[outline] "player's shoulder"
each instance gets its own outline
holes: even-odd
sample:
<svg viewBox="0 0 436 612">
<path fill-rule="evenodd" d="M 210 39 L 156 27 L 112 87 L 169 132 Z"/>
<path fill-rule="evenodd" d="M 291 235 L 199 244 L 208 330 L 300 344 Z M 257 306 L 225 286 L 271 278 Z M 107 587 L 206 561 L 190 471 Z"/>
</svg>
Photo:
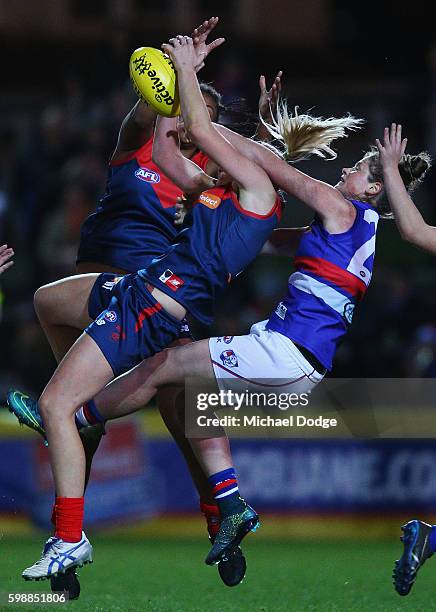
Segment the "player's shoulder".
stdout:
<svg viewBox="0 0 436 612">
<path fill-rule="evenodd" d="M 118 151 L 116 148 L 110 160 L 109 165 L 113 167 L 121 166 L 135 160 L 141 165 L 151 162 L 152 156 L 152 152 L 154 137 L 154 133 L 150 138 L 143 143 L 142 146 L 136 149 L 127 151 Z"/>
</svg>

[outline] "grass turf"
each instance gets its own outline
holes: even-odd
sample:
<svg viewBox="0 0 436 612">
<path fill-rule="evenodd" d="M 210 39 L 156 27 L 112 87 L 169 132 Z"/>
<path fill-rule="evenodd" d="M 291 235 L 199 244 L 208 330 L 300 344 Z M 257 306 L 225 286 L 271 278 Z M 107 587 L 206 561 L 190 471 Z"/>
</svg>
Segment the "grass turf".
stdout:
<svg viewBox="0 0 436 612">
<path fill-rule="evenodd" d="M 93 537 L 95 563 L 80 569 L 82 592 L 78 601 L 60 605 L 48 604 L 43 605 L 7 604 L 7 593 L 39 593 L 49 591 L 48 582 L 24 582 L 19 575 L 25 566 L 36 560 L 42 545 L 42 538 L 0 538 L 0 610 L 25 610 L 118 611 L 201 612 L 258 612 L 305 611 L 336 612 L 421 611 L 436 610 L 434 600 L 436 563 L 431 559 L 420 572 L 417 583 L 408 597 L 402 598 L 394 592 L 391 580 L 393 562 L 400 554 L 400 543 L 382 542 L 284 542 L 257 540 L 250 535 L 244 543 L 248 566 L 247 576 L 242 584 L 234 588 L 225 587 L 220 581 L 216 568 L 204 566 L 203 560 L 208 550 L 207 541 L 118 538 L 108 537 Z"/>
</svg>

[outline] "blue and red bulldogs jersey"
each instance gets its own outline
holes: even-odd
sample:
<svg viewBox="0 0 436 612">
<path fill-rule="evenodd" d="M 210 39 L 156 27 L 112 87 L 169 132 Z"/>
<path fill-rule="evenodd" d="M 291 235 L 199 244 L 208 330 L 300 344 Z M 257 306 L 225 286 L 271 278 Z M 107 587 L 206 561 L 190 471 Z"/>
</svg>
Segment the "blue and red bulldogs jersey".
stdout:
<svg viewBox="0 0 436 612">
<path fill-rule="evenodd" d="M 324 228 L 319 218 L 315 217 L 310 230 L 303 235 L 294 261 L 296 270 L 289 278 L 287 296 L 278 304 L 266 327 L 279 332 L 307 349 L 328 369 L 332 368 L 333 357 L 339 343 L 351 323 L 355 306 L 363 297 L 371 280 L 374 261 L 377 227 L 379 216 L 375 209 L 368 204 L 358 201 L 352 201 L 357 213 L 353 226 L 346 232 L 339 234 L 329 234 Z"/>
</svg>

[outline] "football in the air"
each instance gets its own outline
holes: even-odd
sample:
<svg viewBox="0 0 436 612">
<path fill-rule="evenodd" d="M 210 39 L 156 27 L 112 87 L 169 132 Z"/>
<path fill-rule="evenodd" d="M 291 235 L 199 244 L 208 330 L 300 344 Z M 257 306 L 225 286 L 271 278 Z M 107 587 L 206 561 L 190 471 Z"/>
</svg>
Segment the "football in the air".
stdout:
<svg viewBox="0 0 436 612">
<path fill-rule="evenodd" d="M 170 58 L 160 50 L 150 47 L 140 47 L 132 53 L 129 64 L 129 72 L 134 88 L 141 100 L 148 104 L 159 114 L 168 117 L 173 117 L 180 114 L 180 109 L 177 82 L 177 75 L 172 62 Z"/>
</svg>

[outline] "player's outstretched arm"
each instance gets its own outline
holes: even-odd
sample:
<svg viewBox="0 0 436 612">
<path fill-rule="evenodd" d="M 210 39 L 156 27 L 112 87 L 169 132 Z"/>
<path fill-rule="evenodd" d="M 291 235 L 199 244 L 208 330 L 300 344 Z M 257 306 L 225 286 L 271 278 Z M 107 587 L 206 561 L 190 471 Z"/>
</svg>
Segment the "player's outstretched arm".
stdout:
<svg viewBox="0 0 436 612">
<path fill-rule="evenodd" d="M 196 60 L 191 38 L 179 36 L 170 40 L 169 44 L 163 45 L 163 49 L 168 53 L 173 61 L 178 74 L 178 81 L 181 109 L 185 127 L 189 133 L 192 141 L 240 185 L 240 203 L 246 210 L 260 214 L 265 214 L 269 212 L 275 202 L 275 194 L 270 181 L 263 170 L 238 151 L 223 137 L 217 132 L 213 126 L 199 87 L 194 67 Z"/>
<path fill-rule="evenodd" d="M 182 154 L 179 147 L 177 128 L 177 118 L 167 118 L 159 116 L 156 123 L 155 136 L 153 143 L 152 158 L 155 164 L 159 166 L 164 173 L 184 192 L 190 194 L 199 194 L 203 191 L 215 185 L 215 180 L 204 172 L 201 168 Z"/>
<path fill-rule="evenodd" d="M 119 132 L 117 144 L 110 161 L 114 162 L 133 153 L 143 146 L 150 138 L 153 132 L 154 123 L 156 118 L 156 112 L 149 106 L 140 100 L 138 101 L 128 114 L 123 121 Z"/>
<path fill-rule="evenodd" d="M 429 252 L 436 254 L 436 228 L 426 223 L 407 191 L 400 174 L 398 165 L 407 145 L 407 139 L 402 139 L 402 126 L 393 123 L 390 128 L 385 128 L 384 132 L 383 145 L 378 138 L 376 142 L 383 168 L 384 184 L 391 208 L 394 214 L 396 223 L 402 238 Z"/>
<path fill-rule="evenodd" d="M 7 269 L 11 267 L 14 263 L 11 259 L 13 257 L 14 253 L 13 249 L 4 244 L 4 245 L 0 246 L 0 275 L 4 273 Z"/>
<path fill-rule="evenodd" d="M 287 163 L 275 153 L 258 142 L 246 138 L 219 124 L 214 124 L 215 128 L 239 151 L 264 169 L 275 186 L 280 188 L 302 201 L 319 214 L 322 219 L 338 220 L 346 226 L 353 222 L 355 215 L 355 209 L 335 188 L 328 184 L 308 176 Z"/>
<path fill-rule="evenodd" d="M 117 144 L 114 152 L 112 156 L 112 161 L 116 161 L 121 158 L 127 156 L 140 148 L 148 141 L 152 134 L 156 116 L 156 112 L 143 101 L 139 100 L 124 119 L 119 132 Z M 208 37 L 219 21 L 219 17 L 211 17 L 195 29 L 192 34 L 195 49 L 198 59 L 196 70 L 200 70 L 204 65 L 204 60 L 212 51 L 225 42 L 225 38 L 218 38 L 209 43 L 207 41 Z"/>
</svg>

